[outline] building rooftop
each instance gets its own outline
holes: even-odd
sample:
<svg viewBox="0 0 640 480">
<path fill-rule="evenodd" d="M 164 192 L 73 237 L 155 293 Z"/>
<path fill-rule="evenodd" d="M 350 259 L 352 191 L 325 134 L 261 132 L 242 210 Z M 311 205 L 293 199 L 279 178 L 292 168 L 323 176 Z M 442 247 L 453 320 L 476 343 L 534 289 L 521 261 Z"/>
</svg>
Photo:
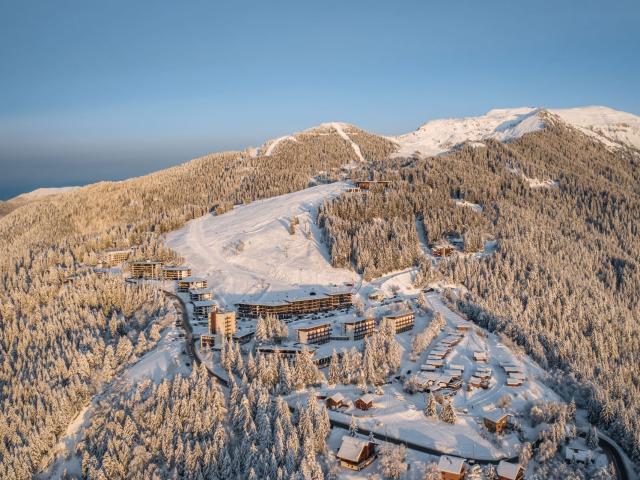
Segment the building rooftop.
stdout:
<svg viewBox="0 0 640 480">
<path fill-rule="evenodd" d="M 195 289 L 191 289 L 188 291 L 192 294 L 199 294 L 212 293 L 212 290 L 208 288 L 199 288 Z"/>
<path fill-rule="evenodd" d="M 323 322 L 321 323 L 310 324 L 299 326 L 294 326 L 293 328 L 298 331 L 312 331 L 321 328 L 329 327 L 332 325 L 328 322 Z"/>
<path fill-rule="evenodd" d="M 202 301 L 196 301 L 192 302 L 195 308 L 196 307 L 201 307 L 199 308 L 207 307 L 211 307 L 217 304 L 212 300 L 204 300 Z"/>
<path fill-rule="evenodd" d="M 503 418 L 511 416 L 510 415 L 510 414 L 501 409 L 495 409 L 491 411 L 484 414 L 483 413 L 483 418 L 488 420 L 494 423 L 500 422 Z"/>
<path fill-rule="evenodd" d="M 202 277 L 194 276 L 189 276 L 182 279 L 178 280 L 179 282 L 186 283 L 190 283 L 201 282 L 206 281 L 206 279 Z"/>
<path fill-rule="evenodd" d="M 462 458 L 445 455 L 440 457 L 438 464 L 438 470 L 443 473 L 457 474 L 461 474 L 464 466 L 465 460 Z"/>
<path fill-rule="evenodd" d="M 412 315 L 415 313 L 411 310 L 406 309 L 401 311 L 395 312 L 391 312 L 384 315 L 385 318 L 396 318 L 408 315 Z"/>
<path fill-rule="evenodd" d="M 368 446 L 370 442 L 366 440 L 355 437 L 343 435 L 341 446 L 337 454 L 337 458 L 351 462 L 358 462 L 363 450 Z"/>
<path fill-rule="evenodd" d="M 497 473 L 499 477 L 504 478 L 510 480 L 516 480 L 517 476 L 521 469 L 520 464 L 516 463 L 512 463 L 501 460 L 497 468 Z"/>
<path fill-rule="evenodd" d="M 166 266 L 163 266 L 163 270 L 168 271 L 181 271 L 188 270 L 191 268 L 187 266 L 164 265 Z"/>
</svg>

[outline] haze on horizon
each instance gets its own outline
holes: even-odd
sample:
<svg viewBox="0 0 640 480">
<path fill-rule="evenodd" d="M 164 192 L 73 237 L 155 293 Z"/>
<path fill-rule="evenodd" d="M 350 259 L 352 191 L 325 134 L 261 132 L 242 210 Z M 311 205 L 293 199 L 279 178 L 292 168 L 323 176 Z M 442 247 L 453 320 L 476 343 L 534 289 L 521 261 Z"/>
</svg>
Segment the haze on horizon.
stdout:
<svg viewBox="0 0 640 480">
<path fill-rule="evenodd" d="M 640 6 L 634 1 L 617 1 L 604 8 L 599 1 L 541 2 L 525 5 L 507 1 L 439 3 L 331 2 L 309 5 L 290 2 L 242 2 L 221 6 L 200 0 L 179 5 L 166 1 L 85 3 L 75 0 L 46 3 L 1 1 L 0 29 L 0 200 L 40 187 L 84 184 L 104 179 L 121 179 L 153 171 L 210 152 L 256 146 L 271 138 L 333 120 L 349 122 L 378 133 L 393 134 L 409 132 L 431 118 L 479 115 L 493 108 L 521 106 L 566 107 L 597 104 L 640 114 L 640 66 L 638 61 Z"/>
</svg>

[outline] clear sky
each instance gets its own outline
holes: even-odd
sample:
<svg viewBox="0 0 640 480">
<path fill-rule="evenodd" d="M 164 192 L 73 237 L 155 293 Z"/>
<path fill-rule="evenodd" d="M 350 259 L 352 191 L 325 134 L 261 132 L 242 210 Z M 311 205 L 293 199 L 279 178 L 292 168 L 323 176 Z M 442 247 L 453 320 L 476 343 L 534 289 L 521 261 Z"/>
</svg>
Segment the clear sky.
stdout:
<svg viewBox="0 0 640 480">
<path fill-rule="evenodd" d="M 406 133 L 432 118 L 477 115 L 496 107 L 531 106 L 566 107 L 598 103 L 640 115 L 640 3 L 636 1 L 463 1 L 274 1 L 54 0 L 0 0 L 0 199 L 41 186 L 82 184 L 102 179 L 119 179 L 148 172 L 210 152 L 261 144 L 265 140 L 336 119 L 382 134 Z"/>
</svg>

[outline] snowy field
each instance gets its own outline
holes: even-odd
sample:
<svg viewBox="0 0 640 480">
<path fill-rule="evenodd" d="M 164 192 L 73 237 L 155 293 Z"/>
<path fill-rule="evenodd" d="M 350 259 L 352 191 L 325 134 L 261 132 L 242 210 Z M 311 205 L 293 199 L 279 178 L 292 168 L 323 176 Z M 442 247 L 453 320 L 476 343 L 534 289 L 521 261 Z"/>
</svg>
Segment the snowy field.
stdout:
<svg viewBox="0 0 640 480">
<path fill-rule="evenodd" d="M 318 186 L 281 196 L 254 202 L 248 205 L 236 206 L 232 211 L 220 216 L 208 215 L 192 220 L 181 229 L 167 235 L 167 245 L 178 252 L 193 269 L 193 274 L 206 277 L 214 293 L 214 298 L 223 309 L 243 300 L 270 301 L 306 296 L 311 292 L 319 292 L 322 287 L 341 286 L 359 281 L 359 275 L 349 270 L 331 268 L 328 250 L 320 241 L 321 233 L 315 223 L 318 207 L 325 199 L 337 196 L 348 188 L 349 184 L 341 182 Z M 292 216 L 297 216 L 300 222 L 294 235 L 289 234 L 289 223 Z"/>
</svg>

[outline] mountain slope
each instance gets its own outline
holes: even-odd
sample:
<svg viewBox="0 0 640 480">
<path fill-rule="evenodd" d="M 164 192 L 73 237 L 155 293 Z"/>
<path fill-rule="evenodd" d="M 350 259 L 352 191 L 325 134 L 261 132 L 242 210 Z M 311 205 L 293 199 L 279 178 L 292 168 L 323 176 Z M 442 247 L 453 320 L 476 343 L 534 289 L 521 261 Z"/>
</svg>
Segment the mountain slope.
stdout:
<svg viewBox="0 0 640 480">
<path fill-rule="evenodd" d="M 72 191 L 81 187 L 73 186 L 68 187 L 50 188 L 40 188 L 30 192 L 24 193 L 5 201 L 0 201 L 0 218 L 8 214 L 12 211 L 27 204 L 48 199 L 56 195 Z"/>
<path fill-rule="evenodd" d="M 538 109 L 527 107 L 508 109 L 495 109 L 482 116 L 457 119 L 432 120 L 424 124 L 416 131 L 390 138 L 399 144 L 396 156 L 409 156 L 417 152 L 425 156 L 441 154 L 464 142 L 482 142 L 489 139 L 504 141 L 511 141 L 525 134 L 541 130 L 545 127 L 545 119 L 549 113 L 570 126 L 610 147 L 626 146 L 640 149 L 640 117 L 624 112 L 617 111 L 607 107 L 595 106 L 566 109 Z"/>
</svg>

